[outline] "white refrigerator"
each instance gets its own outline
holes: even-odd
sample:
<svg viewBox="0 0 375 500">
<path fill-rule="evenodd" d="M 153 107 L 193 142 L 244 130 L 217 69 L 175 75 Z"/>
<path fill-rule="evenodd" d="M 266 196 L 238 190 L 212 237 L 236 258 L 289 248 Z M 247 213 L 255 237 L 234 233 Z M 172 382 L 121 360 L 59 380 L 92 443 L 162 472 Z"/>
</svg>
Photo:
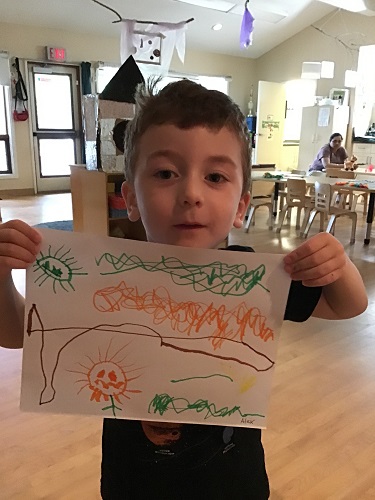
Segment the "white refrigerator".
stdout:
<svg viewBox="0 0 375 500">
<path fill-rule="evenodd" d="M 315 158 L 320 148 L 329 142 L 329 138 L 331 134 L 337 132 L 341 134 L 343 138 L 343 145 L 345 144 L 349 119 L 349 106 L 345 105 L 336 106 L 330 105 L 324 105 L 320 106 L 314 106 L 304 107 L 302 113 L 301 132 L 299 145 L 298 170 L 302 170 L 307 171 Z"/>
</svg>

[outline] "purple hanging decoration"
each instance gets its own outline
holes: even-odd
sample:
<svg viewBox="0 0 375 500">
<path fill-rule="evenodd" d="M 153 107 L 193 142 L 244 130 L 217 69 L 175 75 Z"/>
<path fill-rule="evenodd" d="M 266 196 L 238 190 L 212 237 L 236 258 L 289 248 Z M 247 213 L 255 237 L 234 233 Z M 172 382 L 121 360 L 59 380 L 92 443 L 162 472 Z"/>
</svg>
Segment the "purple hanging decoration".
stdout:
<svg viewBox="0 0 375 500">
<path fill-rule="evenodd" d="M 248 48 L 252 43 L 252 37 L 254 17 L 252 15 L 249 11 L 247 7 L 249 0 L 246 0 L 244 14 L 242 20 L 240 36 L 240 48 Z"/>
</svg>

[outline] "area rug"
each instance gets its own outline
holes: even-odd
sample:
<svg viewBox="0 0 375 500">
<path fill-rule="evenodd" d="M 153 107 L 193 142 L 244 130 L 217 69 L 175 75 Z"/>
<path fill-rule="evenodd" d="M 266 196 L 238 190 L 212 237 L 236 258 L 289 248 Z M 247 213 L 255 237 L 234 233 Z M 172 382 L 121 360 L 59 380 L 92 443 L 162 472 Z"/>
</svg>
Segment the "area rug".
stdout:
<svg viewBox="0 0 375 500">
<path fill-rule="evenodd" d="M 69 231 L 73 231 L 73 221 L 71 220 L 61 220 L 63 221 L 58 221 L 46 222 L 35 225 L 34 227 L 39 228 L 51 229 Z"/>
</svg>

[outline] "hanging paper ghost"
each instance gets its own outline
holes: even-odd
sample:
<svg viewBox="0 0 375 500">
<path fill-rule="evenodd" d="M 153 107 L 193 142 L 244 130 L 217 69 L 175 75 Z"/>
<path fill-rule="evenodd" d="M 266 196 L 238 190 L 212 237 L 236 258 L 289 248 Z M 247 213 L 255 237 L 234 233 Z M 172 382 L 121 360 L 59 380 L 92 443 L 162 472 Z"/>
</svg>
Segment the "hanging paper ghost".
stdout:
<svg viewBox="0 0 375 500">
<path fill-rule="evenodd" d="M 248 48 L 252 44 L 252 40 L 253 26 L 254 18 L 247 8 L 248 0 L 245 3 L 245 7 L 244 14 L 242 20 L 240 36 L 240 48 Z"/>
<path fill-rule="evenodd" d="M 162 23 L 142 25 L 137 30 L 137 20 L 122 20 L 121 43 L 121 60 L 122 62 L 132 55 L 136 61 L 144 63 L 158 66 L 158 71 L 155 67 L 153 72 L 167 73 L 171 61 L 174 48 L 176 48 L 177 53 L 181 61 L 184 62 L 185 50 L 185 35 L 187 27 L 187 22 L 173 23 Z"/>
</svg>

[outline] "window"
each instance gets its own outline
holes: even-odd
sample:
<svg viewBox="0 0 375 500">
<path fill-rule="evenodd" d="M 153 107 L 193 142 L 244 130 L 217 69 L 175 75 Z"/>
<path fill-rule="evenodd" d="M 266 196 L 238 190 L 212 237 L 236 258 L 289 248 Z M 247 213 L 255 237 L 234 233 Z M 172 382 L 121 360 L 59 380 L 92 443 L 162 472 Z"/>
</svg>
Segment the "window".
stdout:
<svg viewBox="0 0 375 500">
<path fill-rule="evenodd" d="M 11 174 L 12 170 L 10 150 L 10 145 L 8 125 L 9 117 L 7 102 L 8 93 L 6 87 L 0 85 L 0 174 Z"/>
<path fill-rule="evenodd" d="M 160 89 L 172 82 L 187 78 L 198 83 L 211 90 L 218 90 L 228 95 L 228 83 L 231 77 L 193 75 L 185 74 L 170 73 L 162 79 L 159 85 Z M 101 92 L 116 73 L 119 67 L 102 65 L 96 69 L 96 88 L 97 94 Z M 145 80 L 149 76 L 147 70 L 144 70 L 144 66 L 140 62 L 139 67 L 143 73 Z"/>
<path fill-rule="evenodd" d="M 105 87 L 117 72 L 119 68 L 119 67 L 115 66 L 103 65 L 100 63 L 101 65 L 97 68 L 96 73 L 96 91 L 98 94 L 102 92 L 103 91 Z"/>
</svg>

